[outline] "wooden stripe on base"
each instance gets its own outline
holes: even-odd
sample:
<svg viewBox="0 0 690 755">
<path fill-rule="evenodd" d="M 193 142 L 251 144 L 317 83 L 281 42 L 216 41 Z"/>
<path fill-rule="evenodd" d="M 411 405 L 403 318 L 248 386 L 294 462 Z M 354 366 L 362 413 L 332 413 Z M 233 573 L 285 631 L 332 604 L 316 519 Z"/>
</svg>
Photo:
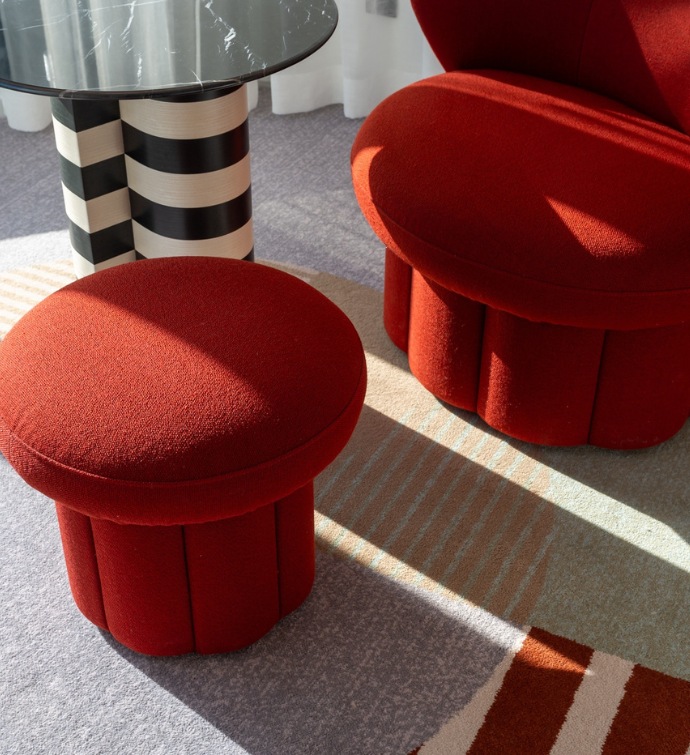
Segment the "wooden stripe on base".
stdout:
<svg viewBox="0 0 690 755">
<path fill-rule="evenodd" d="M 221 204 L 203 207 L 180 208 L 160 204 L 142 196 L 130 189 L 129 195 L 133 220 L 153 233 L 169 238 L 183 240 L 203 240 L 227 235 L 246 225 L 251 217 L 251 193 L 249 188 L 239 196 Z"/>
<path fill-rule="evenodd" d="M 174 255 L 210 255 L 252 260 L 253 242 L 246 86 L 177 98 L 112 101 L 53 100 L 55 140 L 60 157 L 63 191 L 73 247 L 78 256 L 74 264 L 80 276 L 127 260 Z"/>
<path fill-rule="evenodd" d="M 225 134 L 243 126 L 246 122 L 248 109 L 246 91 L 245 87 L 239 87 L 229 92 L 225 90 L 217 90 L 194 96 L 177 99 L 173 98 L 162 99 L 124 100 L 120 103 L 121 119 L 130 126 L 153 137 L 171 140 L 201 139 Z"/>
<path fill-rule="evenodd" d="M 61 177 L 63 186 L 77 196 L 87 201 L 127 186 L 127 174 L 121 153 L 91 165 L 81 167 L 67 159 L 60 154 Z"/>
<path fill-rule="evenodd" d="M 88 261 L 79 253 L 73 250 L 72 260 L 74 272 L 78 278 L 84 277 L 95 272 L 119 265 L 136 261 L 137 257 L 135 251 L 131 250 L 119 255 L 111 257 L 99 263 L 94 264 Z"/>
<path fill-rule="evenodd" d="M 250 162 L 248 154 L 238 162 L 225 168 L 205 173 L 185 174 L 176 175 L 172 182 L 168 174 L 146 166 L 126 155 L 125 160 L 128 182 L 131 189 L 139 195 L 159 204 L 179 208 L 191 208 L 211 206 L 229 201 L 246 192 L 251 185 Z"/>
<path fill-rule="evenodd" d="M 124 145 L 136 252 L 144 258 L 186 254 L 223 256 L 243 259 L 252 254 L 253 246 L 246 87 L 242 86 L 231 91 L 209 92 L 176 100 L 129 100 L 121 103 Z"/>
<path fill-rule="evenodd" d="M 201 240 L 191 239 L 174 239 L 154 233 L 135 221 L 132 225 L 134 234 L 135 245 L 139 258 L 154 258 L 170 256 L 216 256 L 235 259 L 253 259 L 253 228 L 252 223 L 250 219 L 245 225 L 235 231 L 224 236 Z"/>
<path fill-rule="evenodd" d="M 69 220 L 69 233 L 73 249 L 91 266 L 90 272 L 94 272 L 98 269 L 98 265 L 114 258 L 129 254 L 134 254 L 134 241 L 132 224 L 131 220 L 126 220 L 114 226 L 90 233 L 73 222 Z M 89 270 L 89 266 L 82 266 L 81 271 Z"/>
<path fill-rule="evenodd" d="M 111 158 L 123 157 L 124 151 L 120 121 L 109 121 L 103 124 L 84 131 L 78 132 L 71 129 L 62 122 L 54 118 L 53 124 L 57 150 L 61 156 L 78 167 L 94 166 Z M 97 106 L 97 103 L 85 103 L 80 102 L 79 106 L 87 104 L 91 107 Z"/>
<path fill-rule="evenodd" d="M 140 131 L 123 122 L 122 131 L 126 153 L 133 159 L 157 171 L 170 174 L 197 174 L 210 172 L 230 166 L 242 159 L 248 152 L 248 130 L 245 124 L 227 133 L 198 139 L 177 140 L 160 138 Z"/>
<path fill-rule="evenodd" d="M 95 197 L 87 201 L 72 192 L 63 183 L 63 195 L 66 213 L 69 219 L 87 233 L 91 234 L 131 220 L 129 193 L 126 187 L 120 188 L 103 195 Z"/>
</svg>

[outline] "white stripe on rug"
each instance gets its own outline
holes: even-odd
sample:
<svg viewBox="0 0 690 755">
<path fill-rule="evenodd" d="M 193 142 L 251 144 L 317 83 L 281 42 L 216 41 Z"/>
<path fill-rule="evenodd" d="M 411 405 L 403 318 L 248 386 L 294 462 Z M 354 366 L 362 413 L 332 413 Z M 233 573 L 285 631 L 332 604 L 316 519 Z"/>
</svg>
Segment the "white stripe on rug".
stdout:
<svg viewBox="0 0 690 755">
<path fill-rule="evenodd" d="M 625 691 L 625 686 L 634 668 L 634 663 L 601 652 L 595 651 L 552 750 L 550 755 L 580 755 L 585 752 L 590 753 L 601 752 L 609 732 L 613 720 Z"/>
<path fill-rule="evenodd" d="M 503 684 L 504 678 L 526 638 L 529 627 L 525 627 L 523 634 L 517 638 L 516 642 L 511 648 L 488 680 L 461 711 L 451 719 L 429 740 L 420 748 L 419 755 L 465 755 L 469 750 L 484 722 L 486 716 Z"/>
</svg>

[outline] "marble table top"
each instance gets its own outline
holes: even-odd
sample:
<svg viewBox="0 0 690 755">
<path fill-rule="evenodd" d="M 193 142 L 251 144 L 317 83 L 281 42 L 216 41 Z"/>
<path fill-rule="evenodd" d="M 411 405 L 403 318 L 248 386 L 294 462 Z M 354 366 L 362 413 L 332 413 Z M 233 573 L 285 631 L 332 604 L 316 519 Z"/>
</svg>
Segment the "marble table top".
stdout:
<svg viewBox="0 0 690 755">
<path fill-rule="evenodd" d="M 307 57 L 327 41 L 336 27 L 338 15 L 334 0 L 48 0 L 0 0 L 0 86 L 33 93 L 72 98 L 124 98 L 191 94 L 265 77 Z"/>
</svg>

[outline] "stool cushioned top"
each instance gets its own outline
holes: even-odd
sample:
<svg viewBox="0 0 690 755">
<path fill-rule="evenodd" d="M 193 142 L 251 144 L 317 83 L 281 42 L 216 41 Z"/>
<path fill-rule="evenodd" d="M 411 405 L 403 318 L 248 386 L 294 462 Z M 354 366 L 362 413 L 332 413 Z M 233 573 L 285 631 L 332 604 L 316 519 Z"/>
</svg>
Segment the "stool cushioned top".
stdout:
<svg viewBox="0 0 690 755">
<path fill-rule="evenodd" d="M 419 271 L 448 289 L 528 319 L 586 327 L 632 329 L 672 324 L 690 319 L 690 138 L 606 97 L 525 75 L 492 71 L 444 73 L 407 87 L 382 102 L 365 121 L 354 144 L 352 155 L 354 189 L 367 219 L 385 244 Z"/>
<path fill-rule="evenodd" d="M 47 297 L 15 325 L 0 346 L 0 449 L 31 486 L 83 513 L 126 523 L 170 524 L 208 521 L 242 513 L 286 495 L 310 480 L 339 453 L 355 426 L 364 398 L 366 371 L 361 341 L 347 317 L 323 295 L 292 275 L 255 263 L 203 257 L 147 260 L 111 268 L 80 280 Z"/>
</svg>

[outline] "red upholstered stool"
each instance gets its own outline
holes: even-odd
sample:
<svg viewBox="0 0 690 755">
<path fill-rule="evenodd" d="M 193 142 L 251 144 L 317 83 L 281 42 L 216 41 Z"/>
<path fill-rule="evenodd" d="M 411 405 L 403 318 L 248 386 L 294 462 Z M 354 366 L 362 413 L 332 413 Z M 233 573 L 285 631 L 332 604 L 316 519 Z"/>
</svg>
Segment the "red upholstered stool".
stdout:
<svg viewBox="0 0 690 755">
<path fill-rule="evenodd" d="M 313 477 L 334 459 L 349 438 L 362 408 L 366 378 L 361 340 L 344 314 L 320 293 L 291 275 L 258 264 L 214 258 L 169 258 L 122 265 L 79 280 L 50 296 L 17 323 L 0 346 L 0 449 L 26 482 L 55 500 L 71 587 L 78 607 L 92 622 L 132 649 L 154 655 L 225 652 L 243 647 L 260 638 L 281 618 L 299 606 L 311 590 L 314 573 Z"/>
<path fill-rule="evenodd" d="M 374 110 L 361 127 L 352 151 L 354 189 L 365 216 L 387 248 L 384 308 L 384 323 L 392 340 L 408 353 L 411 372 L 437 397 L 456 406 L 479 413 L 490 425 L 513 437 L 542 444 L 637 448 L 660 443 L 682 428 L 690 410 L 690 136 L 613 99 L 576 87 L 521 73 L 493 70 L 451 70 L 397 91 Z M 494 29 L 504 11 L 493 10 L 482 32 L 473 37 L 473 11 L 480 17 L 484 5 L 417 1 L 414 8 L 445 66 L 483 67 L 476 60 L 493 60 L 480 46 L 496 34 L 498 52 L 511 37 L 510 24 Z M 528 56 L 536 40 L 554 40 L 549 51 L 561 53 L 555 30 L 515 39 L 515 49 Z M 554 16 L 573 4 L 555 4 L 548 11 Z M 573 45 L 575 69 L 580 42 Z M 560 31 L 571 32 L 567 16 Z M 581 3 L 585 16 L 592 3 Z M 690 14 L 685 3 L 685 27 Z"/>
</svg>

